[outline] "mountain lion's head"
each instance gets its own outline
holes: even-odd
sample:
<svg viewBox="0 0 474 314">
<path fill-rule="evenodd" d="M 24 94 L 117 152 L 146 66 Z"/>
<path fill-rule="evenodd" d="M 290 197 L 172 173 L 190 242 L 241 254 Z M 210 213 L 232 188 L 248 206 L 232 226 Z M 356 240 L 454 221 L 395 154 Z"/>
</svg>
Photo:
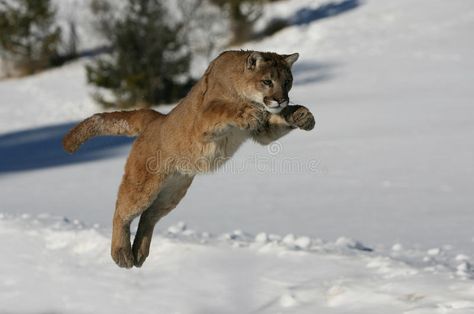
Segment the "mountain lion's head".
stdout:
<svg viewBox="0 0 474 314">
<path fill-rule="evenodd" d="M 266 110 L 272 113 L 278 113 L 289 104 L 289 98 L 288 94 L 292 86 L 293 80 L 291 71 L 291 67 L 299 57 L 298 53 L 287 55 L 280 55 L 275 53 L 263 52 L 249 52 L 246 62 L 244 73 L 244 78 L 247 83 L 243 91 L 246 97 L 255 103 L 264 106 Z"/>
<path fill-rule="evenodd" d="M 263 108 L 272 113 L 277 113 L 287 106 L 289 102 L 288 94 L 292 86 L 293 79 L 291 71 L 291 67 L 299 57 L 298 53 L 287 55 L 282 55 L 270 52 L 244 51 L 227 51 L 220 54 L 211 64 L 208 68 L 204 76 L 205 88 L 203 92 L 207 94 L 212 94 L 212 97 L 235 97 Z"/>
</svg>

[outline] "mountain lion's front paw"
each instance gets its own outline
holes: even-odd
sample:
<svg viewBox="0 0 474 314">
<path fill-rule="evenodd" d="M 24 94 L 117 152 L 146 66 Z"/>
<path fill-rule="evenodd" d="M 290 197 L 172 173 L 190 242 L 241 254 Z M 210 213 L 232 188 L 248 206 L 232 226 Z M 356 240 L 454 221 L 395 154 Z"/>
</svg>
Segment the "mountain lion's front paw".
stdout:
<svg viewBox="0 0 474 314">
<path fill-rule="evenodd" d="M 240 116 L 239 127 L 249 130 L 257 130 L 263 126 L 267 120 L 269 113 L 261 109 L 252 106 L 248 106 L 241 112 Z"/>
<path fill-rule="evenodd" d="M 292 126 L 297 127 L 304 130 L 311 130 L 314 128 L 315 124 L 315 120 L 313 114 L 305 107 L 301 106 L 295 110 L 291 115 L 289 121 Z"/>
</svg>

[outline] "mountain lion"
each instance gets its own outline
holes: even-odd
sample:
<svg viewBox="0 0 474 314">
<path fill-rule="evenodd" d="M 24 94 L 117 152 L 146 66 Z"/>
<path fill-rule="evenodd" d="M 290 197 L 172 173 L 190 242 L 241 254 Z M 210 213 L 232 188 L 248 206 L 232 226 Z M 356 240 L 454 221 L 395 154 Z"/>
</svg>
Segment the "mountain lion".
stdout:
<svg viewBox="0 0 474 314">
<path fill-rule="evenodd" d="M 291 66 L 298 58 L 298 54 L 283 55 L 267 52 L 245 51 L 227 51 L 217 57 L 185 98 L 167 115 L 149 109 L 95 114 L 75 126 L 62 140 L 66 152 L 74 153 L 80 145 L 93 136 L 110 135 L 137 136 L 128 158 L 119 191 L 113 222 L 111 253 L 113 260 L 121 267 L 141 267 L 148 255 L 154 227 L 158 221 L 176 207 L 185 194 L 196 174 L 214 170 L 231 157 L 243 142 L 249 138 L 266 145 L 295 129 L 312 130 L 315 124 L 314 117 L 307 108 L 297 105 L 289 105 L 288 93 L 292 86 Z M 139 226 L 132 246 L 130 242 L 130 223 L 140 214 Z"/>
</svg>

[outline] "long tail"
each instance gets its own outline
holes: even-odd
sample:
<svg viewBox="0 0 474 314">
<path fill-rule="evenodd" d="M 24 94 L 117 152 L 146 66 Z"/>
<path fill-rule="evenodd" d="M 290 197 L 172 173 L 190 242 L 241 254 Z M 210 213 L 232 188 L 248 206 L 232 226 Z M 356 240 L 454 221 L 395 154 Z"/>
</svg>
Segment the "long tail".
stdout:
<svg viewBox="0 0 474 314">
<path fill-rule="evenodd" d="M 112 135 L 135 136 L 139 135 L 151 121 L 165 117 L 165 115 L 150 109 L 139 109 L 141 110 L 127 111 L 121 111 L 96 114 L 82 121 L 68 132 L 63 139 L 63 146 L 66 151 L 70 153 L 73 153 L 79 149 L 80 145 L 89 139 L 96 136 Z"/>
</svg>

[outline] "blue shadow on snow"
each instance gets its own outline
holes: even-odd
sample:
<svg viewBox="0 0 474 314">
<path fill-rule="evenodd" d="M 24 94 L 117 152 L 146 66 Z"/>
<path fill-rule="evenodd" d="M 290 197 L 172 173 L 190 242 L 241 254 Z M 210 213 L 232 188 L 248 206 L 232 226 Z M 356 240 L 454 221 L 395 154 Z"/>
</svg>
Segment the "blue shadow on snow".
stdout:
<svg viewBox="0 0 474 314">
<path fill-rule="evenodd" d="M 359 7 L 363 2 L 359 0 L 343 0 L 345 1 L 332 2 L 322 5 L 316 8 L 305 8 L 298 10 L 295 14 L 290 20 L 290 24 L 295 25 L 301 25 L 308 24 L 314 21 L 335 16 L 346 12 Z"/>
<path fill-rule="evenodd" d="M 133 139 L 124 137 L 100 137 L 92 139 L 86 143 L 73 155 L 67 153 L 63 150 L 61 141 L 63 137 L 76 123 L 67 123 L 58 125 L 29 129 L 0 135 L 0 174 L 58 166 L 101 159 L 123 154 L 123 150 L 117 149 L 118 148 L 132 143 Z"/>
</svg>

